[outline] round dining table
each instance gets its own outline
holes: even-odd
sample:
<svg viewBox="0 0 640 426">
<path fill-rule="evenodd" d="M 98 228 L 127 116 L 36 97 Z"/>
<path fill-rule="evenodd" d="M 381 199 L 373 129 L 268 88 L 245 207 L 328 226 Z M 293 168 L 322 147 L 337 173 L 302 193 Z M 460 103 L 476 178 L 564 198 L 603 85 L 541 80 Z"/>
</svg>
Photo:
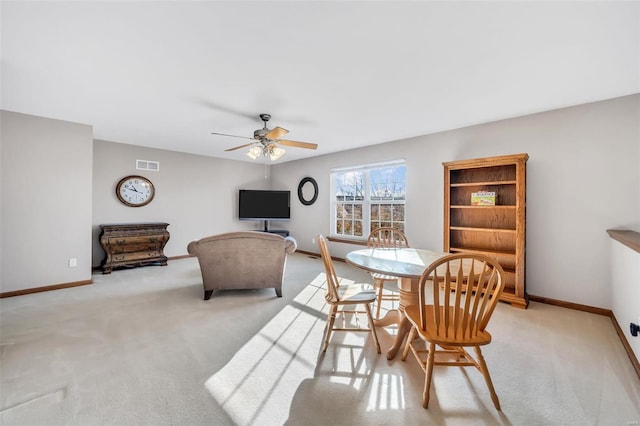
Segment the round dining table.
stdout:
<svg viewBox="0 0 640 426">
<path fill-rule="evenodd" d="M 387 352 L 387 359 L 391 360 L 396 356 L 412 326 L 404 314 L 405 307 L 414 304 L 418 304 L 418 293 L 419 281 L 424 271 L 435 261 L 448 254 L 424 249 L 406 248 L 371 248 L 349 252 L 346 256 L 346 261 L 350 264 L 370 272 L 375 272 L 391 276 L 398 277 L 398 287 L 400 295 L 399 306 L 398 310 L 390 310 L 383 318 L 373 321 L 378 326 L 386 326 L 397 323 L 397 334 L 394 342 Z"/>
</svg>

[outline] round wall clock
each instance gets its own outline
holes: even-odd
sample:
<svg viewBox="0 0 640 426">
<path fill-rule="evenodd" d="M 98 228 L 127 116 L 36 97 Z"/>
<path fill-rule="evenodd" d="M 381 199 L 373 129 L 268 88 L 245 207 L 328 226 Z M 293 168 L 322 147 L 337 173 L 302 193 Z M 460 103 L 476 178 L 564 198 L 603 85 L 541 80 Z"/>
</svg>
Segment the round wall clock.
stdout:
<svg viewBox="0 0 640 426">
<path fill-rule="evenodd" d="M 125 205 L 133 207 L 139 207 L 147 205 L 153 200 L 155 193 L 155 189 L 150 180 L 142 176 L 133 175 L 122 178 L 118 183 L 116 189 L 116 194 L 119 200 Z"/>
</svg>

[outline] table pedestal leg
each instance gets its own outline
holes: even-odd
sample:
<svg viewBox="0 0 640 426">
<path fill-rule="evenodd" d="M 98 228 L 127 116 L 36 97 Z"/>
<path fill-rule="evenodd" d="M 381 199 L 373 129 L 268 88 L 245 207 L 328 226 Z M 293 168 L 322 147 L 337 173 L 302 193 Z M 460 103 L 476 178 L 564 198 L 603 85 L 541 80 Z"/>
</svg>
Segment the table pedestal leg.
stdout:
<svg viewBox="0 0 640 426">
<path fill-rule="evenodd" d="M 411 324 L 405 316 L 405 307 L 414 304 L 418 304 L 418 287 L 419 279 L 401 278 L 399 281 L 398 285 L 400 292 L 399 308 L 396 315 L 397 324 L 398 326 L 396 339 L 387 352 L 387 359 L 390 360 L 394 358 L 399 350 L 402 349 L 404 341 L 411 328 Z M 386 321 L 388 314 L 376 325 L 382 325 L 382 321 Z"/>
<path fill-rule="evenodd" d="M 387 312 L 382 318 L 378 319 L 374 318 L 374 326 L 385 327 L 391 325 L 397 325 L 399 322 L 399 311 L 396 309 L 392 309 L 387 311 Z"/>
</svg>

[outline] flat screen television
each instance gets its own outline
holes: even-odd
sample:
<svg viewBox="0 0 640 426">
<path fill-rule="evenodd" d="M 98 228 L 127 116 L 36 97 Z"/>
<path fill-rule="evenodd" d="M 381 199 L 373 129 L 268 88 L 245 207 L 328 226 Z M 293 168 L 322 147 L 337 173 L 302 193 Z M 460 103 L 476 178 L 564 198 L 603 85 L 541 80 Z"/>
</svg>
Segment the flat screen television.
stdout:
<svg viewBox="0 0 640 426">
<path fill-rule="evenodd" d="M 245 190 L 241 189 L 239 192 L 239 206 L 238 211 L 240 220 L 286 221 L 290 219 L 290 191 L 280 190 Z"/>
</svg>

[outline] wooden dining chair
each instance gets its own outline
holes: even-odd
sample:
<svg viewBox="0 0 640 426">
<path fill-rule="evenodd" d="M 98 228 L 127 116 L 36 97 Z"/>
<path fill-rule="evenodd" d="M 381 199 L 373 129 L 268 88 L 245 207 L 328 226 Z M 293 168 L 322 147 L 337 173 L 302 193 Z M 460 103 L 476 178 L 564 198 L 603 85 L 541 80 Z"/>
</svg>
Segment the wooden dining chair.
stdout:
<svg viewBox="0 0 640 426">
<path fill-rule="evenodd" d="M 474 366 L 481 372 L 489 389 L 493 402 L 497 410 L 501 409 L 486 363 L 479 347 L 491 343 L 491 336 L 486 328 L 505 285 L 504 271 L 496 261 L 486 256 L 466 253 L 458 253 L 445 256 L 431 264 L 424 272 L 419 282 L 419 305 L 410 305 L 405 308 L 405 314 L 412 326 L 402 356 L 404 362 L 410 350 L 425 373 L 425 381 L 423 395 L 423 407 L 428 408 L 430 389 L 434 365 L 449 366 Z M 426 304 L 425 288 L 428 282 L 433 290 L 433 300 Z M 426 343 L 426 350 L 418 345 L 417 336 Z M 474 349 L 476 357 L 472 357 L 465 349 L 469 347 Z"/>
<path fill-rule="evenodd" d="M 320 234 L 317 238 L 325 271 L 327 288 L 325 294 L 325 298 L 330 307 L 323 341 L 322 352 L 326 352 L 331 336 L 334 331 L 346 332 L 347 331 L 370 332 L 374 340 L 378 355 L 381 351 L 380 346 L 373 321 L 370 304 L 376 300 L 376 293 L 370 284 L 341 284 L 335 270 L 325 237 Z M 360 327 L 360 322 L 358 318 L 358 314 L 366 314 L 368 324 L 368 328 L 364 328 Z M 355 315 L 356 326 L 348 326 L 345 314 L 351 314 Z M 342 326 L 336 326 L 336 316 L 342 315 Z M 363 305 L 365 310 L 357 310 L 357 305 Z M 345 306 L 354 306 L 349 310 L 345 309 Z"/>
<path fill-rule="evenodd" d="M 405 234 L 400 230 L 388 227 L 380 227 L 372 231 L 368 236 L 367 243 L 367 248 L 398 248 L 409 247 L 409 243 Z M 374 283 L 374 287 L 377 291 L 376 318 L 380 318 L 380 313 L 381 305 L 383 300 L 394 301 L 399 301 L 399 294 L 383 294 L 384 286 L 385 281 L 397 281 L 399 277 L 378 273 L 371 273 Z"/>
</svg>

